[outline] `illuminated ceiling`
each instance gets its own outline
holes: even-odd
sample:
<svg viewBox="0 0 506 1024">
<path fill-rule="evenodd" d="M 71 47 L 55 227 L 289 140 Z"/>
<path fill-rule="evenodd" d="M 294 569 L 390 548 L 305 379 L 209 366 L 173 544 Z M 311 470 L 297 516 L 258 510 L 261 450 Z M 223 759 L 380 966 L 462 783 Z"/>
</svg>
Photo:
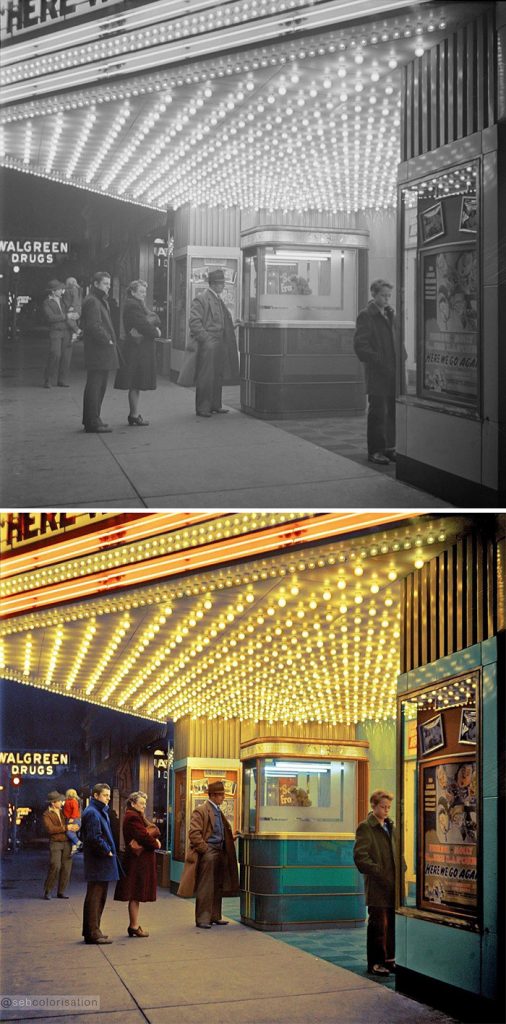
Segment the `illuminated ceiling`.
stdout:
<svg viewBox="0 0 506 1024">
<path fill-rule="evenodd" d="M 3 622 L 0 633 L 1 672 L 5 678 L 160 721 L 188 716 L 278 722 L 352 723 L 371 718 L 381 720 L 393 717 L 399 664 L 399 579 L 450 545 L 468 527 L 465 517 L 458 515 L 419 515 L 355 536 L 349 536 L 226 565 L 109 594 L 17 615 Z M 299 527 L 312 529 L 331 517 L 313 516 Z M 234 526 L 235 513 L 221 518 Z M 129 552 L 126 547 L 120 556 L 126 564 Z M 224 529 L 215 520 L 212 530 Z"/>
<path fill-rule="evenodd" d="M 336 212 L 386 208 L 395 204 L 396 172 L 399 156 L 400 106 L 400 65 L 419 55 L 475 12 L 475 4 L 412 5 L 396 12 L 394 4 L 386 4 L 281 2 L 215 5 L 201 16 L 213 20 L 197 31 L 190 18 L 183 19 L 177 36 L 173 14 L 169 19 L 174 36 L 160 43 L 161 24 L 135 28 L 133 16 L 140 17 L 140 8 L 125 17 L 123 25 L 84 46 L 70 29 L 64 30 L 69 46 L 50 52 L 59 33 L 42 37 L 39 60 L 30 59 L 26 42 L 5 48 L 3 110 L 0 120 L 0 162 L 5 166 L 160 210 L 188 204 L 252 209 Z M 262 26 L 279 37 L 273 44 L 229 52 L 228 47 L 263 38 Z M 190 54 L 215 51 L 219 14 L 222 10 L 219 56 L 187 61 Z M 336 23 L 362 15 L 365 9 L 378 19 L 337 28 Z M 306 34 L 316 24 L 335 24 L 321 34 Z M 297 11 L 288 27 L 286 10 Z M 187 37 L 185 60 L 179 50 Z"/>
</svg>

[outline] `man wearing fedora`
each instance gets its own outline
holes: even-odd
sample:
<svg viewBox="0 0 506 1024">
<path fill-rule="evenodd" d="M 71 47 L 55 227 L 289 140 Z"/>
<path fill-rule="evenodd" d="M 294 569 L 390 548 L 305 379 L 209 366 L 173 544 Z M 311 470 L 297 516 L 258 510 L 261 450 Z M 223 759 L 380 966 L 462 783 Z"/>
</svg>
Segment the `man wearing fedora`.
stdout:
<svg viewBox="0 0 506 1024">
<path fill-rule="evenodd" d="M 57 880 L 57 897 L 61 899 L 69 899 L 64 893 L 69 883 L 72 867 L 72 844 L 67 837 L 67 822 L 63 815 L 62 808 L 66 797 L 57 791 L 52 791 L 48 796 L 49 806 L 43 815 L 43 824 L 50 837 L 50 863 L 44 886 L 43 898 L 47 900 L 51 899 L 51 892 Z"/>
<path fill-rule="evenodd" d="M 48 355 L 44 373 L 44 387 L 49 388 L 55 383 L 60 387 L 69 387 L 69 377 L 72 348 L 72 338 L 77 323 L 78 313 L 69 311 L 64 298 L 65 284 L 53 278 L 48 284 L 49 293 L 42 306 L 42 314 L 49 328 L 49 342 Z"/>
<path fill-rule="evenodd" d="M 208 800 L 193 811 L 190 822 L 189 835 L 190 849 L 185 865 L 178 892 L 180 896 L 190 896 L 196 893 L 196 927 L 210 929 L 212 925 L 227 925 L 228 921 L 222 917 L 222 897 L 224 893 L 235 895 L 239 884 L 236 853 L 234 843 L 236 837 L 228 821 L 221 811 L 221 805 L 225 797 L 225 789 L 223 781 L 215 781 L 208 785 Z"/>
<path fill-rule="evenodd" d="M 208 289 L 198 294 L 192 302 L 189 320 L 190 335 L 189 354 L 197 355 L 194 361 L 194 381 L 196 385 L 196 416 L 210 417 L 214 413 L 227 413 L 228 409 L 222 407 L 222 389 L 223 381 L 238 378 L 239 368 L 236 339 L 232 317 L 221 296 L 225 286 L 225 275 L 222 268 L 211 269 L 208 275 Z M 178 382 L 184 385 L 193 381 L 187 382 L 181 376 Z"/>
</svg>

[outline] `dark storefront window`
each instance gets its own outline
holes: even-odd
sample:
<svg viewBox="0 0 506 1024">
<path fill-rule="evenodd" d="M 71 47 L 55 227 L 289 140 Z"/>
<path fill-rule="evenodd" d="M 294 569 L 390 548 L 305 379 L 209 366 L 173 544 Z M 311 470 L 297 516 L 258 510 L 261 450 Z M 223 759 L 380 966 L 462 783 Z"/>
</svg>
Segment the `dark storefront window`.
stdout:
<svg viewBox="0 0 506 1024">
<path fill-rule="evenodd" d="M 477 413 L 479 409 L 480 374 L 479 240 L 479 160 L 428 176 L 401 190 L 402 236 L 402 333 L 407 355 L 403 385 L 404 393 Z"/>
<path fill-rule="evenodd" d="M 401 882 L 400 906 L 445 915 L 457 916 L 474 923 L 478 916 L 479 831 L 480 827 L 479 762 L 479 728 L 478 711 L 481 673 L 476 670 L 465 675 L 460 675 L 402 697 L 400 703 L 402 817 L 401 824 L 401 861 L 406 867 Z"/>
</svg>

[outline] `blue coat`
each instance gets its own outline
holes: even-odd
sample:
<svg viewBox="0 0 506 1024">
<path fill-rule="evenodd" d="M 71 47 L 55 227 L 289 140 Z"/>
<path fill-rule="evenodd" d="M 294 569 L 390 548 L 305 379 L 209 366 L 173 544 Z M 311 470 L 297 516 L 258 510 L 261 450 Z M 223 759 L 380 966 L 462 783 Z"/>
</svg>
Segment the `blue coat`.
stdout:
<svg viewBox="0 0 506 1024">
<path fill-rule="evenodd" d="M 92 798 L 88 806 L 83 813 L 80 832 L 80 837 L 84 845 L 83 849 L 84 857 L 84 873 L 86 881 L 116 881 L 120 876 L 120 871 L 117 853 L 110 825 L 108 807 L 99 800 Z M 108 856 L 111 851 L 115 856 Z"/>
</svg>

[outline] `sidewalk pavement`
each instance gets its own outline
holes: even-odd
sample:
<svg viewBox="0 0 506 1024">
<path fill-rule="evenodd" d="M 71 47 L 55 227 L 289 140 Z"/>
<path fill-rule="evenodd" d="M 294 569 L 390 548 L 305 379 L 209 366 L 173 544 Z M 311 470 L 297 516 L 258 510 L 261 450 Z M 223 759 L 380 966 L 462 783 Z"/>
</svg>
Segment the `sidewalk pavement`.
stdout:
<svg viewBox="0 0 506 1024">
<path fill-rule="evenodd" d="M 103 929 L 114 941 L 110 946 L 86 946 L 81 937 L 82 909 L 85 887 L 82 877 L 82 857 L 78 853 L 69 890 L 71 899 L 44 901 L 41 897 L 48 852 L 29 851 L 3 857 L 3 974 L 0 1000 L 2 1020 L 43 1020 L 49 1024 L 209 1024 L 456 1024 L 455 1019 L 328 962 L 231 920 L 227 928 L 195 929 L 193 900 L 182 900 L 160 889 L 156 903 L 141 905 L 141 924 L 151 933 L 148 939 L 135 939 L 127 937 L 127 904 L 114 902 L 112 883 L 102 921 Z M 13 1006 L 21 997 L 67 996 L 96 1002 L 67 1009 Z M 336 943 L 346 941 L 338 930 L 334 932 Z"/>
<path fill-rule="evenodd" d="M 75 508 L 165 508 L 238 509 L 361 508 L 402 509 L 451 507 L 447 503 L 396 480 L 394 466 L 378 469 L 368 464 L 366 450 L 354 445 L 351 458 L 338 454 L 340 430 L 345 452 L 350 452 L 349 439 L 356 425 L 357 437 L 364 437 L 364 418 L 323 420 L 320 427 L 306 420 L 264 421 L 240 413 L 239 387 L 225 388 L 224 399 L 230 414 L 197 419 L 194 412 L 194 389 L 183 389 L 160 376 L 157 391 L 141 394 L 140 412 L 151 423 L 147 428 L 127 425 L 128 403 L 126 392 L 114 391 L 111 378 L 101 414 L 114 430 L 109 434 L 85 434 L 81 425 L 84 375 L 82 344 L 78 343 L 73 354 L 71 387 L 45 389 L 42 385 L 47 340 L 34 333 L 3 345 L 0 384 L 0 500 L 2 509 Z"/>
</svg>

